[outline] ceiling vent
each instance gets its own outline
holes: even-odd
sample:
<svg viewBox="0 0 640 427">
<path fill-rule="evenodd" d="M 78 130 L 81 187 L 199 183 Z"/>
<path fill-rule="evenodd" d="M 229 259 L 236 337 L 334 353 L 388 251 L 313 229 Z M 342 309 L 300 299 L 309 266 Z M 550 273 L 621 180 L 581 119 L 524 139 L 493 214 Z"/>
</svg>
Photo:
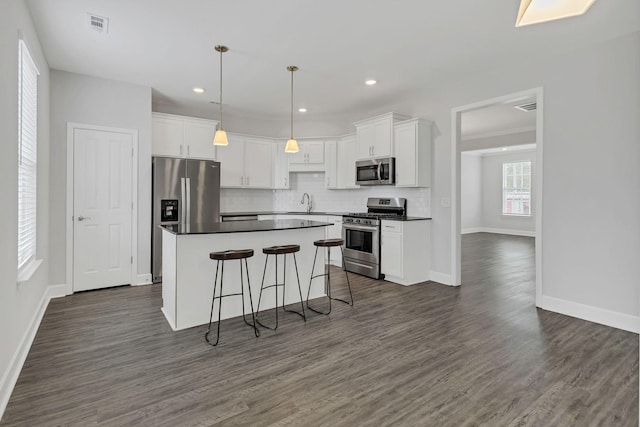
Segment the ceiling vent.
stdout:
<svg viewBox="0 0 640 427">
<path fill-rule="evenodd" d="M 94 14 L 88 13 L 88 21 L 89 27 L 98 32 L 103 33 L 108 33 L 108 27 L 109 19 L 105 17 L 102 17 Z"/>
<path fill-rule="evenodd" d="M 537 107 L 537 103 L 535 102 L 529 102 L 531 103 L 527 103 L 519 105 L 514 106 L 516 109 L 527 112 L 534 111 L 535 111 Z"/>
</svg>

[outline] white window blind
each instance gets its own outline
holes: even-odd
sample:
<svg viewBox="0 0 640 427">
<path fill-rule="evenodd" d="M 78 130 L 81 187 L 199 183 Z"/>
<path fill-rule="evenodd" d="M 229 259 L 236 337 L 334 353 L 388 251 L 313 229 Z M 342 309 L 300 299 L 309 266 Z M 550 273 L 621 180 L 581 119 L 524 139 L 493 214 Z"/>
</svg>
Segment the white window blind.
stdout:
<svg viewBox="0 0 640 427">
<path fill-rule="evenodd" d="M 531 216 L 531 161 L 524 161 L 526 162 L 503 163 L 503 204 L 502 215 L 508 215 Z"/>
<path fill-rule="evenodd" d="M 19 270 L 36 260 L 36 203 L 37 199 L 36 188 L 37 164 L 37 78 L 39 73 L 24 41 L 19 40 L 19 55 L 18 132 L 18 222 L 18 266 Z"/>
</svg>

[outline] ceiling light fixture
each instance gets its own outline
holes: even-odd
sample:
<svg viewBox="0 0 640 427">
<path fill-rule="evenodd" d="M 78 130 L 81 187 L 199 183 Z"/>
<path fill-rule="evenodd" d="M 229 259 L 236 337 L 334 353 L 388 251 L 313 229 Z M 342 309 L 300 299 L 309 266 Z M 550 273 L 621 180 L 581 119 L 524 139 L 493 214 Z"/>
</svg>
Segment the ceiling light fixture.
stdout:
<svg viewBox="0 0 640 427">
<path fill-rule="evenodd" d="M 298 153 L 299 149 L 297 142 L 294 138 L 293 133 L 293 73 L 298 70 L 298 67 L 292 65 L 287 67 L 287 70 L 291 72 L 291 111 L 290 122 L 291 126 L 290 139 L 287 141 L 284 152 L 288 153 Z"/>
<path fill-rule="evenodd" d="M 198 87 L 194 87 L 193 90 L 193 92 L 200 94 L 204 93 L 205 91 L 205 89 Z"/>
<path fill-rule="evenodd" d="M 298 110 L 299 112 L 304 113 L 308 111 L 306 108 L 299 108 Z"/>
<path fill-rule="evenodd" d="M 521 2 L 515 27 L 518 27 L 560 19 L 584 14 L 596 0 L 521 0 Z"/>
<path fill-rule="evenodd" d="M 219 128 L 216 132 L 214 136 L 213 144 L 215 145 L 224 146 L 228 145 L 228 140 L 227 135 L 223 128 L 222 123 L 223 123 L 222 108 L 223 101 L 222 94 L 222 54 L 228 51 L 228 47 L 221 45 L 216 45 L 215 50 L 220 53 L 220 95 L 219 99 L 220 113 L 220 123 Z"/>
<path fill-rule="evenodd" d="M 373 79 L 368 79 L 370 80 L 366 80 L 365 83 L 367 85 L 374 85 L 378 82 L 377 81 Z"/>
</svg>

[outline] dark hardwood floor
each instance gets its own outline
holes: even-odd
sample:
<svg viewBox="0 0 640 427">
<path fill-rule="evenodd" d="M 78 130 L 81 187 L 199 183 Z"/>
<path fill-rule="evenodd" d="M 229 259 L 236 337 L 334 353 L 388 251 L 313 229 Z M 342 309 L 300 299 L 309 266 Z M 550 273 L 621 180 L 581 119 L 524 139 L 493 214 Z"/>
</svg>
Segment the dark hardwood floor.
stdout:
<svg viewBox="0 0 640 427">
<path fill-rule="evenodd" d="M 204 343 L 205 326 L 173 333 L 160 312 L 161 290 L 159 286 L 127 287 L 76 294 L 50 303 L 1 423 L 7 426 L 128 426 L 205 426 L 226 425 L 249 426 L 476 426 L 565 426 L 638 426 L 638 335 L 534 308 L 534 239 L 478 233 L 463 237 L 463 287 L 456 288 L 430 283 L 407 287 L 351 275 L 356 306 L 336 303 L 330 317 L 311 313 L 306 324 L 295 314 L 282 315 L 277 333 L 263 329 L 258 339 L 239 319 L 223 320 L 220 344 L 216 349 Z"/>
</svg>

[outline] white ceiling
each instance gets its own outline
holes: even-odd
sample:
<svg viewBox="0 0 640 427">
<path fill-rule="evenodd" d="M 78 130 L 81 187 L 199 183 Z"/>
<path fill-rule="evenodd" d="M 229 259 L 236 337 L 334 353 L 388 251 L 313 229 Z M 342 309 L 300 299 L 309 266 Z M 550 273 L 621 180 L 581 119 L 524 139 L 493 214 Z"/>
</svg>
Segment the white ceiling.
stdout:
<svg viewBox="0 0 640 427">
<path fill-rule="evenodd" d="M 532 98 L 520 98 L 504 102 L 487 107 L 465 112 L 461 115 L 462 139 L 481 138 L 501 134 L 514 133 L 535 130 L 536 122 L 536 110 L 530 111 L 523 111 L 515 108 L 515 106 L 536 102 L 535 96 Z"/>
<path fill-rule="evenodd" d="M 353 121 L 367 117 L 370 111 L 389 105 L 407 105 L 429 96 L 430 90 L 463 78 L 469 74 L 492 70 L 515 61 L 530 60 L 638 31 L 638 0 L 598 0 L 584 16 L 519 28 L 514 26 L 519 0 L 399 0 L 270 0 L 27 0 L 48 61 L 51 68 L 153 87 L 154 108 L 163 105 L 204 117 L 217 118 L 217 107 L 208 101 L 218 100 L 219 56 L 212 46 L 223 43 L 231 49 L 224 55 L 224 101 L 229 114 L 288 121 L 290 76 L 285 66 L 296 65 L 301 68 L 295 75 L 295 106 L 309 108 L 304 118 L 323 120 L 337 118 Z M 110 18 L 108 34 L 99 34 L 88 27 L 87 12 Z M 206 88 L 204 96 L 191 92 L 194 85 Z M 365 86 L 364 81 L 370 78 L 379 80 L 376 86 Z"/>
</svg>

